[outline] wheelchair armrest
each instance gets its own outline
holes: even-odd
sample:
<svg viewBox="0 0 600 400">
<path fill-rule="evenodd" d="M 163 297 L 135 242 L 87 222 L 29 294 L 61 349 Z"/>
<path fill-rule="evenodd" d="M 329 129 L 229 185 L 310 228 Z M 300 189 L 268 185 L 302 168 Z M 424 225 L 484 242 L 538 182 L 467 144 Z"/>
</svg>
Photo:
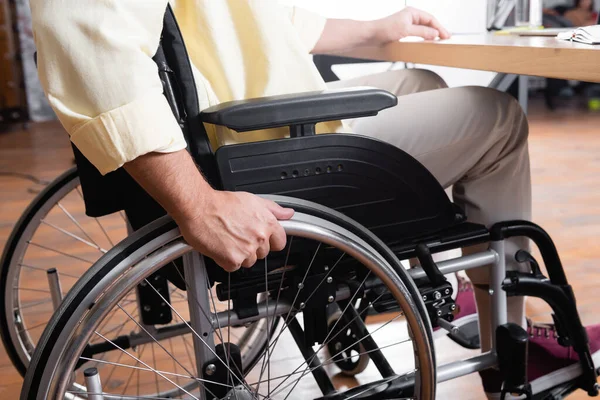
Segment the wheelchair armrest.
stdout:
<svg viewBox="0 0 600 400">
<path fill-rule="evenodd" d="M 226 102 L 202 111 L 201 116 L 203 122 L 218 125 L 222 125 L 239 132 L 286 126 L 314 125 L 320 122 L 377 115 L 379 111 L 397 105 L 397 98 L 390 93 L 379 89 L 365 88 L 350 88 L 345 89 L 317 91 L 273 96 L 236 101 Z"/>
</svg>

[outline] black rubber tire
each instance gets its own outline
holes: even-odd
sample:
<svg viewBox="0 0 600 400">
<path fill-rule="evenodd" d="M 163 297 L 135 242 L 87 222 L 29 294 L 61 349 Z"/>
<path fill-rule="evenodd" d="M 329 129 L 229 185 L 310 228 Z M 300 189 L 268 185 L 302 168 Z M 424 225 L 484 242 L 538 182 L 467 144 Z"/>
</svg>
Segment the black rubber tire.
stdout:
<svg viewBox="0 0 600 400">
<path fill-rule="evenodd" d="M 0 287 L 3 294 L 12 291 L 12 287 L 11 283 L 7 281 L 10 265 L 15 251 L 23 233 L 35 215 L 53 195 L 60 191 L 63 187 L 79 177 L 76 167 L 72 167 L 54 180 L 43 189 L 28 206 L 14 227 L 6 243 L 0 262 Z M 0 336 L 7 353 L 17 371 L 24 377 L 27 367 L 19 355 L 15 345 L 11 339 L 9 331 L 8 317 L 4 305 L 0 309 Z"/>
</svg>

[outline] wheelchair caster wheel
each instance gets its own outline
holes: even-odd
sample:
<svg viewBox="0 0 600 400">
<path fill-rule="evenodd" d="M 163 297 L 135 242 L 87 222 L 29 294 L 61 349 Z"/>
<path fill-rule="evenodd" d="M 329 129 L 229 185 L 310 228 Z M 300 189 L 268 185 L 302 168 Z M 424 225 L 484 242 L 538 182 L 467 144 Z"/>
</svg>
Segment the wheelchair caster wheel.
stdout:
<svg viewBox="0 0 600 400">
<path fill-rule="evenodd" d="M 328 343 L 327 348 L 329 355 L 332 357 L 335 364 L 340 369 L 342 374 L 348 376 L 354 376 L 364 371 L 368 366 L 370 359 L 365 349 L 361 343 L 356 344 L 357 338 L 356 333 L 342 321 L 338 321 L 342 312 L 338 310 L 328 317 L 328 330 L 334 329 L 330 334 L 333 339 Z"/>
</svg>

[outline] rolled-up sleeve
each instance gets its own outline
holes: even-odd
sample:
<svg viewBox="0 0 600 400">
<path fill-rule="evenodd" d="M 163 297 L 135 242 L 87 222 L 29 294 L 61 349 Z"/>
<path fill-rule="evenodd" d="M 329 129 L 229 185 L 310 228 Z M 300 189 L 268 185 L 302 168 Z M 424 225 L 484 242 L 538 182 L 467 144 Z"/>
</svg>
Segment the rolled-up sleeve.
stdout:
<svg viewBox="0 0 600 400">
<path fill-rule="evenodd" d="M 50 104 L 75 145 L 101 173 L 105 174 L 142 155 L 152 152 L 169 152 L 184 149 L 186 145 L 182 132 L 166 100 L 156 66 L 152 58 L 158 47 L 168 0 L 112 0 L 92 1 L 70 0 L 30 0 L 35 43 L 37 48 L 39 77 Z"/>
<path fill-rule="evenodd" d="M 327 18 L 311 11 L 295 6 L 286 6 L 290 18 L 307 51 L 312 51 L 318 42 L 324 30 Z"/>
</svg>

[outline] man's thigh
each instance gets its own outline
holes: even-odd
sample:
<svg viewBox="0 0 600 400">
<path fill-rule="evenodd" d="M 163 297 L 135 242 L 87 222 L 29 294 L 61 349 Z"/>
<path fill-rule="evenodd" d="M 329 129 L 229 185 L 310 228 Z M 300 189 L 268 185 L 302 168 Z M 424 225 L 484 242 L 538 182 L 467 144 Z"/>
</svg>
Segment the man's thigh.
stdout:
<svg viewBox="0 0 600 400">
<path fill-rule="evenodd" d="M 432 71 L 421 69 L 404 69 L 400 70 L 393 70 L 380 73 L 362 76 L 355 78 L 331 82 L 327 84 L 330 88 L 343 88 L 361 86 L 367 86 L 379 88 L 390 92 L 397 96 L 401 96 L 414 93 L 444 88 L 448 86 L 441 77 Z"/>
<path fill-rule="evenodd" d="M 398 105 L 381 112 L 376 116 L 345 121 L 351 128 L 354 133 L 373 137 L 391 144 L 409 153 L 428 168 L 444 187 L 448 187 L 468 174 L 498 140 L 500 136 L 509 134 L 520 110 L 517 102 L 509 96 L 496 90 L 481 87 L 435 88 L 438 83 L 444 83 L 431 72 L 407 74 L 401 70 L 388 73 L 358 78 L 340 83 L 336 82 L 337 86 L 371 86 L 392 92 L 398 96 Z M 422 82 L 411 87 L 429 88 L 415 93 L 398 94 L 398 83 L 395 79 L 403 81 L 402 88 L 411 86 L 405 81 L 419 78 Z"/>
</svg>

